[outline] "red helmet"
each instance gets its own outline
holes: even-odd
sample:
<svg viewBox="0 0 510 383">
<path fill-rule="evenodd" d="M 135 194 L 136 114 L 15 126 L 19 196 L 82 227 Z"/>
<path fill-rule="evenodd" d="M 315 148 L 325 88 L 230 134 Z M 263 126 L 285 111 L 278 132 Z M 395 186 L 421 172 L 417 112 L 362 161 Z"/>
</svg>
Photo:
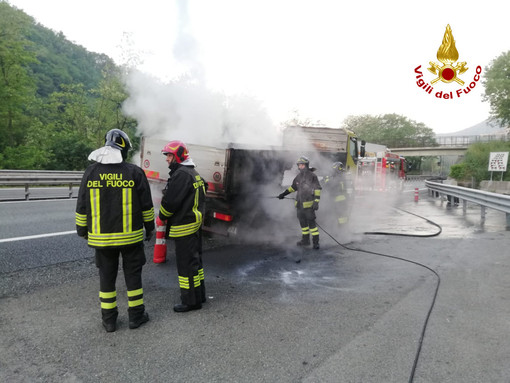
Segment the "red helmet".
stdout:
<svg viewBox="0 0 510 383">
<path fill-rule="evenodd" d="M 162 153 L 162 154 L 166 155 L 170 153 L 171 154 L 173 154 L 175 159 L 177 163 L 180 163 L 184 161 L 189 158 L 189 154 L 188 150 L 186 146 L 182 141 L 175 140 L 170 142 L 163 148 Z"/>
</svg>

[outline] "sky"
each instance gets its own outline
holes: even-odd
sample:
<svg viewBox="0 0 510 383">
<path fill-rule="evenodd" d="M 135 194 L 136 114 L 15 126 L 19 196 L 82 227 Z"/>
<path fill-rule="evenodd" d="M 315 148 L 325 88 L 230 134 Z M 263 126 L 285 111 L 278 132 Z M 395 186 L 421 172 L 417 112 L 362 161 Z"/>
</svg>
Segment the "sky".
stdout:
<svg viewBox="0 0 510 383">
<path fill-rule="evenodd" d="M 137 69 L 128 81 L 130 94 L 125 109 L 127 113 L 137 118 L 146 133 L 156 133 L 161 126 L 174 126 L 178 135 L 185 137 L 191 126 L 215 125 L 208 134 L 228 136 L 225 125 L 238 133 L 249 131 L 242 140 L 275 140 L 274 132 L 282 122 L 297 117 L 337 128 L 349 116 L 368 114 L 377 115 L 395 113 L 424 124 L 436 133 L 453 133 L 475 125 L 489 118 L 489 103 L 481 101 L 484 91 L 482 80 L 486 67 L 501 54 L 510 50 L 510 25 L 508 18 L 510 3 L 490 0 L 482 2 L 466 1 L 431 2 L 363 0 L 349 2 L 318 0 L 189 0 L 121 0 L 44 0 L 9 0 L 10 4 L 24 11 L 45 27 L 64 34 L 69 40 L 93 52 L 105 53 L 121 65 L 128 65 Z M 452 66 L 465 61 L 467 70 L 450 83 L 445 83 L 427 69 L 432 61 L 441 68 L 437 53 L 442 41 L 449 24 L 459 56 Z M 426 86 L 418 86 L 421 78 Z"/>
</svg>

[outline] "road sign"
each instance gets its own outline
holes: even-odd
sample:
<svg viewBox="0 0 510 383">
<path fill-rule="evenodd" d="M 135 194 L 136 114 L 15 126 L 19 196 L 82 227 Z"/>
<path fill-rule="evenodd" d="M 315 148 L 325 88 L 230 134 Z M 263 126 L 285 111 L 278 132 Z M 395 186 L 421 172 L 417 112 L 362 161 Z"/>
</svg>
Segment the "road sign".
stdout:
<svg viewBox="0 0 510 383">
<path fill-rule="evenodd" d="M 490 155 L 488 170 L 491 171 L 496 171 L 505 172 L 507 167 L 508 160 L 508 156 L 509 152 L 491 152 Z"/>
</svg>

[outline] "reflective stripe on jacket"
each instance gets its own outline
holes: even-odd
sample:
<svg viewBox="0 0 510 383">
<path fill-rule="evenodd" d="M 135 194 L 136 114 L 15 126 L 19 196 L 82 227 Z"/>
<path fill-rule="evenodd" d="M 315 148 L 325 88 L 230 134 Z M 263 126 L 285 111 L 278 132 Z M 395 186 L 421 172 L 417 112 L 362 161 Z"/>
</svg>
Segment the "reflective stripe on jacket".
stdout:
<svg viewBox="0 0 510 383">
<path fill-rule="evenodd" d="M 168 236 L 172 238 L 190 235 L 198 231 L 202 225 L 205 206 L 205 182 L 194 168 L 193 166 L 181 165 L 171 172 L 161 203 L 159 214 L 160 219 L 164 220 L 168 220 Z"/>
<path fill-rule="evenodd" d="M 94 163 L 87 168 L 82 179 L 76 207 L 76 229 L 79 236 L 88 236 L 88 245 L 96 248 L 128 246 L 142 242 L 144 237 L 143 229 L 150 231 L 154 230 L 154 211 L 150 189 L 145 173 L 136 165 L 124 162 L 116 164 L 106 164 Z"/>
<path fill-rule="evenodd" d="M 321 190 L 322 188 L 320 184 L 317 176 L 309 169 L 303 169 L 294 179 L 292 185 L 286 190 L 291 193 L 295 191 L 297 192 L 295 200 L 295 207 L 312 208 L 314 202 L 320 202 Z"/>
</svg>

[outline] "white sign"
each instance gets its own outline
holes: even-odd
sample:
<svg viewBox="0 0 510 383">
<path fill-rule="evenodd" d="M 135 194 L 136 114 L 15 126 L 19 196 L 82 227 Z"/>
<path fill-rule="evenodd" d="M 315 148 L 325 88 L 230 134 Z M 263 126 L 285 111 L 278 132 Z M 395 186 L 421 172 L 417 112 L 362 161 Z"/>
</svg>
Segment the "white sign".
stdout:
<svg viewBox="0 0 510 383">
<path fill-rule="evenodd" d="M 508 160 L 508 156 L 509 152 L 491 152 L 490 155 L 488 170 L 491 171 L 496 171 L 505 172 L 507 167 Z"/>
</svg>

